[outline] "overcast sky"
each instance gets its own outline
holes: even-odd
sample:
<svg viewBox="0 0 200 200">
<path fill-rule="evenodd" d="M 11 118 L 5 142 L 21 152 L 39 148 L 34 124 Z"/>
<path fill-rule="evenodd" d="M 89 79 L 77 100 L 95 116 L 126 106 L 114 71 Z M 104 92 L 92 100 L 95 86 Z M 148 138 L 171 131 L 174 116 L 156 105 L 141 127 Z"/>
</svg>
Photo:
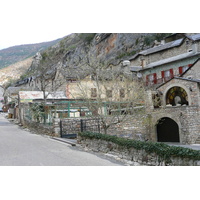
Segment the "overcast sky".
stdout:
<svg viewBox="0 0 200 200">
<path fill-rule="evenodd" d="M 5 48 L 11 46 L 23 44 L 36 43 L 47 41 L 49 41 L 66 36 L 71 32 L 67 25 L 67 21 L 70 19 L 67 19 L 65 14 L 69 8 L 66 5 L 67 1 L 61 0 L 52 1 L 50 0 L 2 0 L 0 3 L 0 48 Z"/>
<path fill-rule="evenodd" d="M 174 21 L 176 22 L 175 28 L 180 27 L 182 22 L 187 28 L 190 23 L 187 23 L 183 17 L 190 19 L 188 14 L 175 19 L 172 13 L 175 7 L 175 2 L 172 0 L 173 6 L 172 8 L 170 3 L 163 6 L 157 4 L 161 1 L 154 0 L 150 1 L 143 0 L 138 3 L 131 4 L 131 0 L 116 1 L 100 0 L 102 1 L 88 0 L 69 0 L 1 0 L 0 5 L 0 49 L 9 47 L 10 46 L 25 44 L 36 43 L 54 40 L 65 36 L 71 33 L 84 32 L 94 32 L 98 33 L 109 32 L 176 32 L 176 29 L 174 30 L 169 29 Z M 165 9 L 169 11 L 170 9 L 170 15 L 165 15 Z M 181 7 L 181 11 L 185 12 L 182 5 Z M 158 7 L 154 6 L 155 2 Z M 149 7 L 153 5 L 153 9 Z M 167 19 L 167 23 L 163 21 Z M 179 19 L 178 24 L 176 21 Z M 175 17 L 178 17 L 178 14 Z"/>
</svg>

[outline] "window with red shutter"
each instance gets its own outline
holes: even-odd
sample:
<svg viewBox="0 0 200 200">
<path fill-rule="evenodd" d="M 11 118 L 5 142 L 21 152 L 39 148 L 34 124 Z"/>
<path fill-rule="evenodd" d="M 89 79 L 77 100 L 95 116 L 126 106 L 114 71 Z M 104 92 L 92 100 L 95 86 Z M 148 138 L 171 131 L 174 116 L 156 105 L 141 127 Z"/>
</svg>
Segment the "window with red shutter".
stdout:
<svg viewBox="0 0 200 200">
<path fill-rule="evenodd" d="M 174 77 L 173 70 L 174 69 L 170 69 L 170 78 L 173 78 Z"/>
<path fill-rule="evenodd" d="M 179 68 L 179 74 L 181 75 L 183 72 L 183 67 L 181 65 Z"/>
<path fill-rule="evenodd" d="M 155 73 L 153 74 L 154 80 L 153 79 L 155 85 L 156 83 L 157 85 L 157 74 Z"/>
<path fill-rule="evenodd" d="M 149 79 L 147 74 L 146 77 L 146 85 L 148 85 Z"/>
<path fill-rule="evenodd" d="M 164 78 L 164 71 L 161 71 L 161 77 Z"/>
</svg>

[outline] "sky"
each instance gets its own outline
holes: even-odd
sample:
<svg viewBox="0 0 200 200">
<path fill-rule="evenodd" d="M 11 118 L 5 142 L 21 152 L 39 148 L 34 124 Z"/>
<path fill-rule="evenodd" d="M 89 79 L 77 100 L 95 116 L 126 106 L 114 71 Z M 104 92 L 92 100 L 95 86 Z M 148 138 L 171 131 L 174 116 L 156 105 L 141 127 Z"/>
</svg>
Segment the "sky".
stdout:
<svg viewBox="0 0 200 200">
<path fill-rule="evenodd" d="M 158 6 L 159 10 L 153 5 L 160 2 L 156 0 L 149 1 L 143 0 L 138 3 L 134 2 L 134 6 L 130 6 L 132 1 L 128 0 L 118 1 L 100 0 L 102 1 L 88 0 L 78 0 L 74 1 L 62 0 L 1 0 L 0 5 L 0 49 L 16 45 L 37 43 L 54 40 L 65 36 L 71 33 L 90 32 L 94 33 L 113 32 L 162 32 L 173 32 L 177 31 L 169 29 L 174 21 L 174 15 L 172 15 L 176 3 L 171 0 L 164 6 Z M 182 15 L 183 22 L 179 18 L 178 28 L 182 23 L 188 27 L 187 20 L 186 22 Z M 170 9 L 170 15 L 165 16 L 165 11 L 163 8 Z M 184 4 L 180 7 L 184 11 Z M 173 3 L 173 7 L 170 7 L 171 3 Z M 188 19 L 188 14 L 184 16 Z M 163 27 L 167 27 L 168 28 L 163 30 Z M 164 20 L 168 20 L 167 24 Z M 153 8 L 149 9 L 151 5 Z M 195 7 L 193 9 L 194 12 Z"/>
<path fill-rule="evenodd" d="M 2 0 L 0 3 L 0 49 L 5 48 L 16 45 L 37 43 L 42 42 L 54 40 L 65 36 L 70 34 L 70 30 L 67 25 L 68 18 L 67 20 L 64 13 L 69 9 L 62 4 L 66 5 L 66 1 L 60 0 L 53 1 L 39 0 Z"/>
</svg>

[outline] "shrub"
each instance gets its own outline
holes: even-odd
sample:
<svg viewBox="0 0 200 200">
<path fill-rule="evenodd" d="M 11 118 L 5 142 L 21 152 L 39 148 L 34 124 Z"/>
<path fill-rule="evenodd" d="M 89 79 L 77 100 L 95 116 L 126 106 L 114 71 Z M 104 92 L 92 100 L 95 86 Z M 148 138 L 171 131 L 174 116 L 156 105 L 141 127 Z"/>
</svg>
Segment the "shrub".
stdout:
<svg viewBox="0 0 200 200">
<path fill-rule="evenodd" d="M 167 145 L 167 144 L 156 142 L 147 141 L 147 142 L 142 141 L 138 141 L 124 138 L 121 138 L 116 136 L 87 132 L 83 132 L 78 134 L 83 138 L 98 139 L 112 142 L 124 147 L 129 148 L 134 148 L 138 150 L 142 150 L 142 149 L 149 153 L 155 153 L 159 156 L 160 160 L 164 160 L 168 162 L 170 162 L 170 157 L 175 157 L 186 158 L 194 160 L 200 160 L 200 151 L 198 150 L 194 150 L 182 147 L 172 146 Z"/>
<path fill-rule="evenodd" d="M 96 34 L 97 33 L 81 33 L 79 36 L 83 41 L 87 43 L 91 43 L 91 42 Z"/>
</svg>

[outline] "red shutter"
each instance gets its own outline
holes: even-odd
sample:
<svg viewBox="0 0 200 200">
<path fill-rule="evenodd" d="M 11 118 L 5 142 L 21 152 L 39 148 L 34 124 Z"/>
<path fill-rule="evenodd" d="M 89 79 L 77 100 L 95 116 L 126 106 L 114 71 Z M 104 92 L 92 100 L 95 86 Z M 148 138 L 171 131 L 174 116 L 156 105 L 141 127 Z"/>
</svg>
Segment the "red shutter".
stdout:
<svg viewBox="0 0 200 200">
<path fill-rule="evenodd" d="M 161 75 L 163 79 L 164 77 L 164 71 L 161 71 Z"/>
<path fill-rule="evenodd" d="M 189 64 L 188 67 L 191 67 L 192 65 L 193 64 Z"/>
<path fill-rule="evenodd" d="M 183 67 L 181 65 L 179 68 L 179 74 L 181 75 L 183 72 Z"/>
<path fill-rule="evenodd" d="M 155 73 L 153 74 L 154 80 L 154 84 L 158 83 L 157 82 L 157 74 Z"/>
<path fill-rule="evenodd" d="M 174 69 L 170 69 L 170 78 L 173 78 L 174 77 L 173 70 Z"/>
<path fill-rule="evenodd" d="M 146 85 L 148 85 L 148 75 L 146 75 Z"/>
</svg>

